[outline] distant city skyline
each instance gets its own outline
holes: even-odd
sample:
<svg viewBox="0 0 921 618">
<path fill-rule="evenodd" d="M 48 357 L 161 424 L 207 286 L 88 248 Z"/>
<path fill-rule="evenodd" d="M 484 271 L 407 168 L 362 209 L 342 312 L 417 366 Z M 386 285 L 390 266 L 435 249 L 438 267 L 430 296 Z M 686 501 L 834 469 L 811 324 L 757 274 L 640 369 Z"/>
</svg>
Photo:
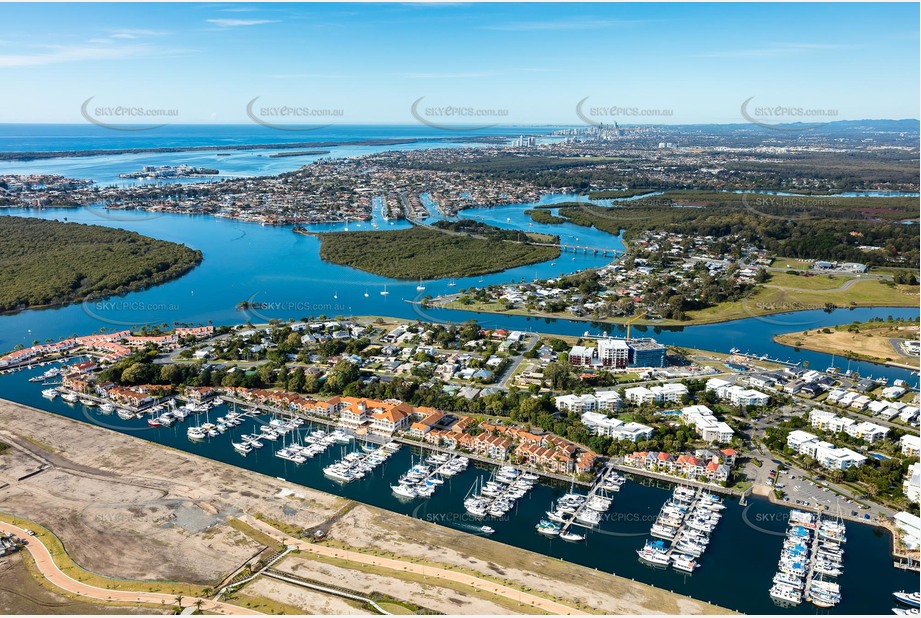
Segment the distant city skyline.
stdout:
<svg viewBox="0 0 921 618">
<path fill-rule="evenodd" d="M 6 95 L 0 114 L 2 123 L 82 123 L 88 114 L 100 122 L 192 124 L 363 124 L 494 125 L 667 124 L 744 123 L 755 118 L 766 123 L 919 118 L 919 7 L 917 3 L 719 4 L 229 4 L 76 4 L 40 5 L 4 4 L 0 40 L 0 75 Z M 158 110 L 148 117 L 137 109 Z"/>
</svg>

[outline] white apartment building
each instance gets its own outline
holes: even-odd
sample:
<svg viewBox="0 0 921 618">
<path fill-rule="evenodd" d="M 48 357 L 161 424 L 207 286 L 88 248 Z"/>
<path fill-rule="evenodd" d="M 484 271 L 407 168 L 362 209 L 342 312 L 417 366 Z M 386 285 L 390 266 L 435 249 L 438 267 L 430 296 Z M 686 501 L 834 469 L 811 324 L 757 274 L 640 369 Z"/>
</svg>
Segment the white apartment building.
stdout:
<svg viewBox="0 0 921 618">
<path fill-rule="evenodd" d="M 918 435 L 904 434 L 900 440 L 901 454 L 911 457 L 918 456 L 921 454 L 921 437 L 917 436 Z"/>
<path fill-rule="evenodd" d="M 734 433 L 732 429 L 727 423 L 717 420 L 712 411 L 706 405 L 692 405 L 681 409 L 681 417 L 684 422 L 689 425 L 693 425 L 702 439 L 712 443 L 727 443 L 731 441 Z"/>
<path fill-rule="evenodd" d="M 903 493 L 910 502 L 916 503 L 921 502 L 921 463 L 915 462 L 908 469 L 903 486 Z"/>
<path fill-rule="evenodd" d="M 597 435 L 607 436 L 617 440 L 628 440 L 635 442 L 641 439 L 649 439 L 653 432 L 653 428 L 642 424 L 633 422 L 627 423 L 614 418 L 610 418 L 603 414 L 595 412 L 587 412 L 581 416 L 582 422 Z"/>
<path fill-rule="evenodd" d="M 832 443 L 819 440 L 816 435 L 800 430 L 794 430 L 787 436 L 787 445 L 799 454 L 812 457 L 822 466 L 828 469 L 845 470 L 853 466 L 860 466 L 866 461 L 866 457 L 848 448 L 838 448 Z"/>
<path fill-rule="evenodd" d="M 637 387 L 629 388 L 624 391 L 626 400 L 636 405 L 641 405 L 662 402 L 680 403 L 682 396 L 689 392 L 686 385 L 679 383 L 670 383 L 659 386 L 653 386 L 649 388 L 643 387 Z"/>
</svg>

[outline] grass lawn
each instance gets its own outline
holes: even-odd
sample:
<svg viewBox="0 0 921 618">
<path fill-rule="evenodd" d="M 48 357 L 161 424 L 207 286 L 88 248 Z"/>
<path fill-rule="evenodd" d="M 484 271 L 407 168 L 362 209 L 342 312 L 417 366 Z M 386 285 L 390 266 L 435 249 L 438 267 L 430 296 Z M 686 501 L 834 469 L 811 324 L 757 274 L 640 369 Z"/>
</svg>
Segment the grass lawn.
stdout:
<svg viewBox="0 0 921 618">
<path fill-rule="evenodd" d="M 799 290 L 787 290 L 764 287 L 748 298 L 688 313 L 694 320 L 685 324 L 696 323 L 717 322 L 805 309 L 821 309 L 829 303 L 842 307 L 855 306 L 918 306 L 918 286 L 909 286 L 901 285 L 890 287 L 876 280 L 859 280 L 845 291 Z"/>
<path fill-rule="evenodd" d="M 904 285 L 889 286 L 875 279 L 857 279 L 846 289 L 838 289 L 854 277 L 820 275 L 807 277 L 776 273 L 768 283 L 757 291 L 747 298 L 687 313 L 689 320 L 637 320 L 633 324 L 661 326 L 707 324 L 800 310 L 823 309 L 830 304 L 840 307 L 850 307 L 891 306 L 896 307 L 917 306 L 919 301 L 919 287 Z M 455 301 L 434 304 L 438 307 L 478 312 L 604 322 L 623 324 L 628 318 L 610 318 L 599 320 L 574 316 L 568 313 L 549 313 L 518 308 L 506 309 L 498 303 L 476 303 L 464 305 Z"/>
<path fill-rule="evenodd" d="M 283 544 L 257 529 L 239 519 L 233 518 L 228 520 L 228 525 L 242 533 L 261 545 L 268 547 L 283 549 Z"/>
<path fill-rule="evenodd" d="M 853 277 L 840 276 L 836 275 L 819 274 L 810 276 L 800 275 L 792 275 L 784 273 L 773 273 L 770 279 L 766 284 L 770 286 L 778 286 L 786 288 L 813 290 L 828 290 L 840 287 Z"/>
<path fill-rule="evenodd" d="M 779 257 L 774 259 L 774 260 L 770 267 L 777 268 L 782 268 L 794 270 L 805 270 L 810 269 L 813 261 Z"/>
</svg>

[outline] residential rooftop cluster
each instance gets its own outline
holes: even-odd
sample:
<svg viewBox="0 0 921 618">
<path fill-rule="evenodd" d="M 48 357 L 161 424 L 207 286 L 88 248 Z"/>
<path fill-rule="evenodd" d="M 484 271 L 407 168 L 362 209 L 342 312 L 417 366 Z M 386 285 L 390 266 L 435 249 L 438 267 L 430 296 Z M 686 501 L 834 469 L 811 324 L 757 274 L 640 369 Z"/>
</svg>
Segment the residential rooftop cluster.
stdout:
<svg viewBox="0 0 921 618">
<path fill-rule="evenodd" d="M 459 293 L 436 299 L 436 303 L 456 302 L 461 305 L 477 303 L 502 303 L 506 308 L 593 318 L 627 317 L 642 314 L 647 319 L 682 319 L 688 311 L 740 298 L 764 276 L 762 269 L 771 264 L 772 258 L 758 247 L 750 246 L 733 237 L 717 238 L 712 236 L 694 237 L 675 233 L 647 232 L 631 242 L 630 252 L 626 256 L 600 268 L 557 278 L 463 290 Z"/>
<path fill-rule="evenodd" d="M 45 207 L 63 204 L 80 205 L 103 203 L 110 209 L 136 209 L 187 214 L 206 214 L 268 224 L 302 224 L 370 220 L 376 197 L 386 205 L 385 218 L 428 217 L 422 197 L 436 209 L 448 215 L 475 205 L 494 205 L 538 200 L 543 192 L 525 183 L 486 178 L 457 172 L 417 168 L 412 165 L 426 160 L 431 150 L 387 152 L 352 158 L 324 158 L 292 172 L 271 176 L 222 179 L 217 181 L 181 184 L 143 184 L 131 186 L 98 186 L 90 182 L 54 176 L 0 176 L 0 207 Z M 139 172 L 125 173 L 130 176 L 184 177 L 209 174 L 217 170 L 179 166 L 175 168 L 146 166 Z"/>
</svg>

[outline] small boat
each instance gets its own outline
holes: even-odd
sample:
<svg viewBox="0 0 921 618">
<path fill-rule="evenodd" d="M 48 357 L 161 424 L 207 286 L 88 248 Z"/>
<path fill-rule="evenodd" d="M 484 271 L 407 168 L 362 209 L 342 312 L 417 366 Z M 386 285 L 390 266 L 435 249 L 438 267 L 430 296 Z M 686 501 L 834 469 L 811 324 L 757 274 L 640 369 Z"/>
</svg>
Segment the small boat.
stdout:
<svg viewBox="0 0 921 618">
<path fill-rule="evenodd" d="M 647 542 L 643 548 L 635 551 L 641 560 L 650 564 L 660 566 L 667 566 L 670 561 L 665 545 L 662 541 Z"/>
<path fill-rule="evenodd" d="M 240 453 L 245 454 L 252 452 L 252 447 L 244 443 L 240 443 L 232 442 L 232 445 L 235 450 Z"/>
<path fill-rule="evenodd" d="M 480 532 L 486 535 L 490 535 L 494 533 L 495 531 L 492 527 L 485 525 L 484 525 L 479 528 Z"/>
<path fill-rule="evenodd" d="M 423 291 L 427 288 L 426 287 L 420 277 L 419 283 L 416 287 L 417 292 L 418 291 Z"/>
<path fill-rule="evenodd" d="M 558 536 L 560 533 L 560 527 L 556 524 L 547 520 L 541 520 L 536 527 L 537 532 L 544 535 L 549 536 Z"/>
<path fill-rule="evenodd" d="M 795 605 L 799 605 L 801 602 L 801 592 L 790 586 L 777 583 L 779 584 L 774 584 L 770 590 L 770 596 L 774 599 L 781 602 Z"/>
<path fill-rule="evenodd" d="M 397 485 L 391 485 L 391 488 L 394 493 L 400 496 L 411 498 L 414 498 L 418 496 L 418 492 L 413 486 L 402 483 L 398 483 Z"/>
<path fill-rule="evenodd" d="M 79 398 L 79 402 L 84 406 L 89 407 L 96 407 L 97 403 L 95 401 L 85 397 L 81 398 Z"/>
<path fill-rule="evenodd" d="M 100 411 L 107 414 L 115 411 L 115 407 L 113 404 L 109 403 L 102 403 L 99 407 Z"/>
<path fill-rule="evenodd" d="M 55 399 L 58 395 L 58 389 L 52 388 L 42 390 L 42 396 L 51 400 Z"/>
<path fill-rule="evenodd" d="M 671 556 L 672 565 L 675 569 L 690 573 L 691 573 L 699 566 L 692 556 L 679 554 Z"/>
<path fill-rule="evenodd" d="M 582 535 L 568 531 L 559 533 L 559 538 L 568 541 L 573 542 L 577 542 L 585 540 L 585 535 Z"/>
<path fill-rule="evenodd" d="M 917 591 L 909 593 L 905 591 L 900 591 L 898 592 L 894 592 L 893 595 L 898 602 L 914 607 L 918 607 L 921 602 L 921 592 Z"/>
<path fill-rule="evenodd" d="M 385 296 L 389 295 L 389 293 L 386 288 L 386 284 L 385 283 L 384 290 L 380 292 L 380 295 Z"/>
</svg>

